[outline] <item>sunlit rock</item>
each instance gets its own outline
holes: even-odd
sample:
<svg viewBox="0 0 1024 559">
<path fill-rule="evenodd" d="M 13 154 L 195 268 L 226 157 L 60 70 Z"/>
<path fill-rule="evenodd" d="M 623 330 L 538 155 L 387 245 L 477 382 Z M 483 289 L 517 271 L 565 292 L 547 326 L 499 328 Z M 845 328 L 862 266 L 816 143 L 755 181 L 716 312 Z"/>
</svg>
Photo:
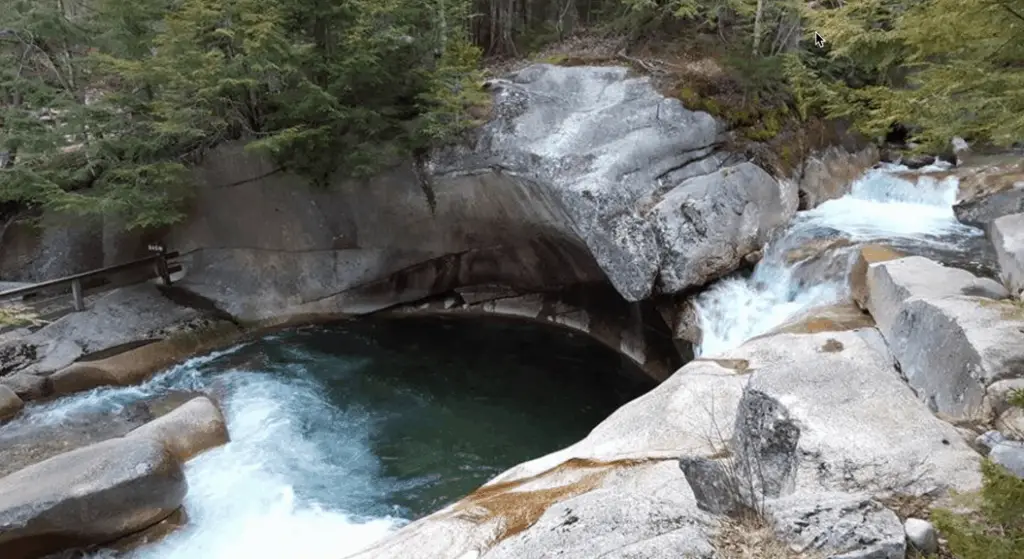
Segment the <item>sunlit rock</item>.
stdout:
<svg viewBox="0 0 1024 559">
<path fill-rule="evenodd" d="M 987 416 L 990 412 L 984 404 L 987 387 L 998 380 L 1024 377 L 1024 314 L 1011 302 L 994 298 L 1006 296 L 1005 288 L 992 280 L 980 279 L 965 271 L 945 267 L 921 257 L 909 257 L 871 265 L 868 272 L 869 308 L 909 384 L 931 409 L 958 418 Z"/>
<path fill-rule="evenodd" d="M 115 439 L 56 456 L 0 479 L 0 555 L 6 559 L 32 559 L 60 550 L 108 542 L 148 527 L 164 519 L 180 506 L 187 488 L 181 465 L 161 443 L 144 439 Z"/>
<path fill-rule="evenodd" d="M 170 450 L 179 461 L 184 462 L 206 450 L 226 443 L 229 438 L 223 415 L 214 403 L 208 397 L 196 397 L 166 414 L 130 432 L 126 437 L 133 438 L 146 438 L 158 441 Z"/>
<path fill-rule="evenodd" d="M 1004 283 L 1015 297 L 1019 297 L 1024 289 L 1024 212 L 1000 217 L 992 222 L 989 229 L 989 235 L 995 247 L 1000 270 L 1000 275 Z"/>
</svg>

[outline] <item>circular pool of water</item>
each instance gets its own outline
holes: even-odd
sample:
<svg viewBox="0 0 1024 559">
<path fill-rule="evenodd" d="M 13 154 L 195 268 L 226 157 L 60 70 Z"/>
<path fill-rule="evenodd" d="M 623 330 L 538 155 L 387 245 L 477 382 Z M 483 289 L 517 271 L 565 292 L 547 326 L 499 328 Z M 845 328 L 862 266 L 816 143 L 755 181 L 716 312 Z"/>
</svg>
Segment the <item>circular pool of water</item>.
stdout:
<svg viewBox="0 0 1024 559">
<path fill-rule="evenodd" d="M 635 367 L 616 353 L 585 336 L 567 330 L 507 319 L 412 317 L 353 321 L 289 330 L 184 363 L 140 386 L 100 389 L 30 409 L 22 422 L 68 426 L 110 417 L 183 394 L 204 393 L 217 400 L 227 420 L 232 442 L 198 456 L 185 466 L 190 489 L 185 504 L 190 523 L 161 541 L 124 554 L 101 550 L 92 557 L 130 557 L 144 559 L 346 557 L 406 523 L 452 503 L 511 466 L 574 443 L 619 406 L 653 387 Z"/>
</svg>

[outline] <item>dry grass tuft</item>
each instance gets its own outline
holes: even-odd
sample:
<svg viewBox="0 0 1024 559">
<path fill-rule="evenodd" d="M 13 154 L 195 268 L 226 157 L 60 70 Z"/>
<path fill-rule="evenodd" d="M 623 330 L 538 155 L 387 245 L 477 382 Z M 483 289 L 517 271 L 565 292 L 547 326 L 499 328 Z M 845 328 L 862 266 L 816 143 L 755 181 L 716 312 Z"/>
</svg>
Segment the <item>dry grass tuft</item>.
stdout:
<svg viewBox="0 0 1024 559">
<path fill-rule="evenodd" d="M 770 524 L 765 521 L 762 516 L 755 514 L 747 514 L 736 518 L 723 521 L 713 541 L 719 559 L 822 559 L 822 555 L 812 552 L 798 552 L 778 538 Z"/>
</svg>

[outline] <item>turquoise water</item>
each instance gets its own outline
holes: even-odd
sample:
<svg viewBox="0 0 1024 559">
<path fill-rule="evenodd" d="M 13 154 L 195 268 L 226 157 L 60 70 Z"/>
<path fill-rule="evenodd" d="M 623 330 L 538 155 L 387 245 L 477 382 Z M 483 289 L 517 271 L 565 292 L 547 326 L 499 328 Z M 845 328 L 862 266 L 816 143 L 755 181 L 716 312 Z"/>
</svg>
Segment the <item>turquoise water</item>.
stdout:
<svg viewBox="0 0 1024 559">
<path fill-rule="evenodd" d="M 437 317 L 358 321 L 286 331 L 182 364 L 139 387 L 101 389 L 33 409 L 25 420 L 68 424 L 119 413 L 179 392 L 206 393 L 224 410 L 232 441 L 187 463 L 189 524 L 161 542 L 133 551 L 132 558 L 187 559 L 345 557 L 405 524 L 457 500 L 507 468 L 574 443 L 619 406 L 652 387 L 616 353 L 580 334 L 518 321 Z M 117 556 L 111 552 L 99 552 L 96 557 Z"/>
</svg>

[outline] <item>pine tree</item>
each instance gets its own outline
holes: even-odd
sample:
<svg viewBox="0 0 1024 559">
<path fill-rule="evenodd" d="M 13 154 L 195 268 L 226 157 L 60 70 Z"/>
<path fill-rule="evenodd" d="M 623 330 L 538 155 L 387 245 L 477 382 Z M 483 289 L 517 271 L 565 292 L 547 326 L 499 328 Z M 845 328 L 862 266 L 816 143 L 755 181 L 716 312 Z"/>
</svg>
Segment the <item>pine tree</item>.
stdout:
<svg viewBox="0 0 1024 559">
<path fill-rule="evenodd" d="M 824 109 L 831 117 L 849 117 L 861 130 L 873 136 L 884 134 L 895 122 L 911 127 L 915 132 L 914 140 L 927 149 L 942 149 L 955 134 L 977 142 L 1007 146 L 1024 139 L 1024 7 L 1021 3 L 997 0 L 847 0 L 839 8 L 807 11 L 808 18 L 831 40 L 827 64 L 805 58 L 799 68 L 792 66 L 794 74 L 826 86 L 813 93 L 803 92 L 808 101 Z"/>
</svg>

